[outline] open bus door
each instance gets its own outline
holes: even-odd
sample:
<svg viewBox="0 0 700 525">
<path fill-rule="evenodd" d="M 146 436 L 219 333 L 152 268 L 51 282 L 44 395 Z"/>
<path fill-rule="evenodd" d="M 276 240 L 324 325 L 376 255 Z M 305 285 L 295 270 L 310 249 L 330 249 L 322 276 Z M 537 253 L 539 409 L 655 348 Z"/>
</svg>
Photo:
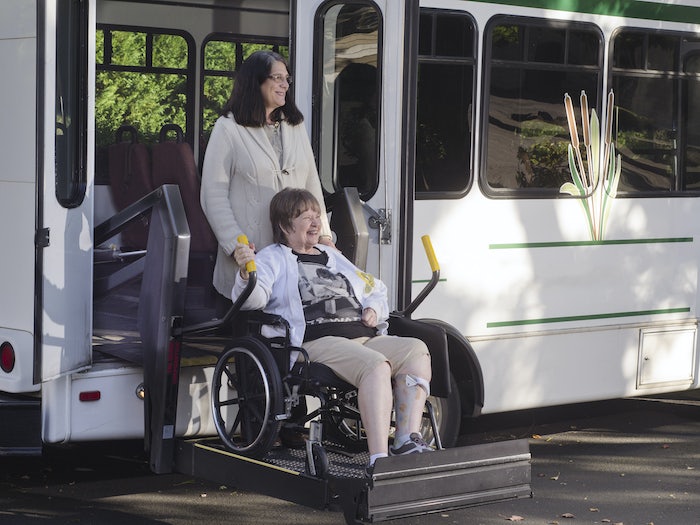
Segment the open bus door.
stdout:
<svg viewBox="0 0 700 525">
<path fill-rule="evenodd" d="M 402 298 L 403 280 L 395 270 L 401 266 L 399 258 L 409 232 L 398 230 L 399 222 L 404 231 L 411 223 L 404 219 L 410 211 L 400 199 L 408 193 L 403 186 L 408 178 L 404 175 L 410 167 L 405 161 L 402 152 L 413 151 L 413 144 L 403 144 L 404 139 L 413 141 L 411 133 L 402 133 L 414 119 L 406 91 L 415 81 L 409 57 L 416 54 L 405 47 L 415 38 L 407 28 L 417 23 L 418 5 L 416 1 L 392 2 L 384 0 L 373 2 L 326 2 L 316 0 L 296 3 L 294 13 L 295 98 L 307 120 L 318 161 L 320 176 L 331 213 L 331 227 L 338 236 L 337 246 L 356 264 L 382 279 L 389 287 L 389 296 Z M 349 206 L 363 215 L 363 219 L 348 222 L 346 213 L 336 213 L 345 206 L 350 198 Z M 313 32 L 303 28 L 315 27 Z"/>
<path fill-rule="evenodd" d="M 37 74 L 45 76 L 43 99 L 37 98 L 37 106 L 45 109 L 39 113 L 37 136 L 38 147 L 37 194 L 35 337 L 34 383 L 44 382 L 89 367 L 91 363 L 93 222 L 92 203 L 92 147 L 94 119 L 91 104 L 93 98 L 87 96 L 87 87 L 94 84 L 94 64 L 87 58 L 94 55 L 94 0 L 73 1 L 55 0 L 39 4 L 38 19 L 45 32 L 39 39 L 39 64 L 44 68 Z"/>
</svg>

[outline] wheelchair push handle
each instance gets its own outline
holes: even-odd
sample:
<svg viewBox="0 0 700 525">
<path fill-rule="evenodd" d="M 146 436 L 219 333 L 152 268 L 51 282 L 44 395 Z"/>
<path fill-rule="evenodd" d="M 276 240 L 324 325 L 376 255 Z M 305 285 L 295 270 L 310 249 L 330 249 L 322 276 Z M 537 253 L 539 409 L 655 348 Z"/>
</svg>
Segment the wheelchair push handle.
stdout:
<svg viewBox="0 0 700 525">
<path fill-rule="evenodd" d="M 421 238 L 431 269 L 432 275 L 430 280 L 425 287 L 407 307 L 401 312 L 397 312 L 399 316 L 410 318 L 411 315 L 424 300 L 427 296 L 435 287 L 439 281 L 440 273 L 440 267 L 429 236 L 424 234 Z"/>
<path fill-rule="evenodd" d="M 245 267 L 246 271 L 250 273 L 251 272 L 255 272 L 256 270 L 256 265 L 254 260 L 248 262 Z M 237 241 L 242 244 L 249 245 L 249 242 L 247 237 L 245 234 L 241 234 L 237 237 Z"/>
<path fill-rule="evenodd" d="M 421 238 L 432 272 L 440 272 L 440 266 L 434 251 L 431 240 L 429 235 L 423 235 Z"/>
</svg>

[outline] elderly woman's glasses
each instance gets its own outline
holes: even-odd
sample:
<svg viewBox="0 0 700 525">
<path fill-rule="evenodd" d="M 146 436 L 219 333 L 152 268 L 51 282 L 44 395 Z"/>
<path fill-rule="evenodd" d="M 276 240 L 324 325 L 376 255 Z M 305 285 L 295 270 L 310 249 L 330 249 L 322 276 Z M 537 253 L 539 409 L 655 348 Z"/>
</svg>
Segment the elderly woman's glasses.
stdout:
<svg viewBox="0 0 700 525">
<path fill-rule="evenodd" d="M 273 80 L 274 82 L 278 84 L 283 84 L 281 83 L 286 82 L 288 84 L 292 84 L 293 80 L 292 76 L 280 74 L 278 73 L 279 74 L 274 74 L 268 75 L 268 78 Z"/>
</svg>

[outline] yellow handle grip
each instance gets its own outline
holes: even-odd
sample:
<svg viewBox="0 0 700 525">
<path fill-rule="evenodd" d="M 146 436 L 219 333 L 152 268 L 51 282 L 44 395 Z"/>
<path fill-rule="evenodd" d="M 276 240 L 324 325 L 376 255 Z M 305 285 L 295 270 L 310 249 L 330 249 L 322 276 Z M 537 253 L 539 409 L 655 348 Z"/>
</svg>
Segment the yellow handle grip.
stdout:
<svg viewBox="0 0 700 525">
<path fill-rule="evenodd" d="M 246 265 L 246 271 L 250 273 L 251 272 L 256 271 L 256 266 L 255 261 L 249 261 Z M 237 237 L 237 241 L 248 246 L 249 242 L 246 235 L 242 234 Z"/>
<path fill-rule="evenodd" d="M 440 269 L 439 263 L 437 259 L 429 236 L 424 234 L 421 238 L 432 272 L 439 271 Z"/>
</svg>

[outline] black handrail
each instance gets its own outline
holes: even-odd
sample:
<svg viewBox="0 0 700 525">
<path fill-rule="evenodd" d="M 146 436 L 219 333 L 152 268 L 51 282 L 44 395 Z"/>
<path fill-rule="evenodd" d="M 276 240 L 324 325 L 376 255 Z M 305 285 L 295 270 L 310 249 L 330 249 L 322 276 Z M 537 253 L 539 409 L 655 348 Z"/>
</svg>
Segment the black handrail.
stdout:
<svg viewBox="0 0 700 525">
<path fill-rule="evenodd" d="M 182 327 L 180 331 L 180 335 L 187 335 L 200 334 L 206 332 L 215 332 L 226 326 L 230 326 L 236 315 L 240 312 L 241 308 L 252 292 L 256 285 L 257 279 L 257 271 L 250 271 L 246 287 L 226 313 L 223 318 L 204 322 L 188 326 Z"/>
</svg>

